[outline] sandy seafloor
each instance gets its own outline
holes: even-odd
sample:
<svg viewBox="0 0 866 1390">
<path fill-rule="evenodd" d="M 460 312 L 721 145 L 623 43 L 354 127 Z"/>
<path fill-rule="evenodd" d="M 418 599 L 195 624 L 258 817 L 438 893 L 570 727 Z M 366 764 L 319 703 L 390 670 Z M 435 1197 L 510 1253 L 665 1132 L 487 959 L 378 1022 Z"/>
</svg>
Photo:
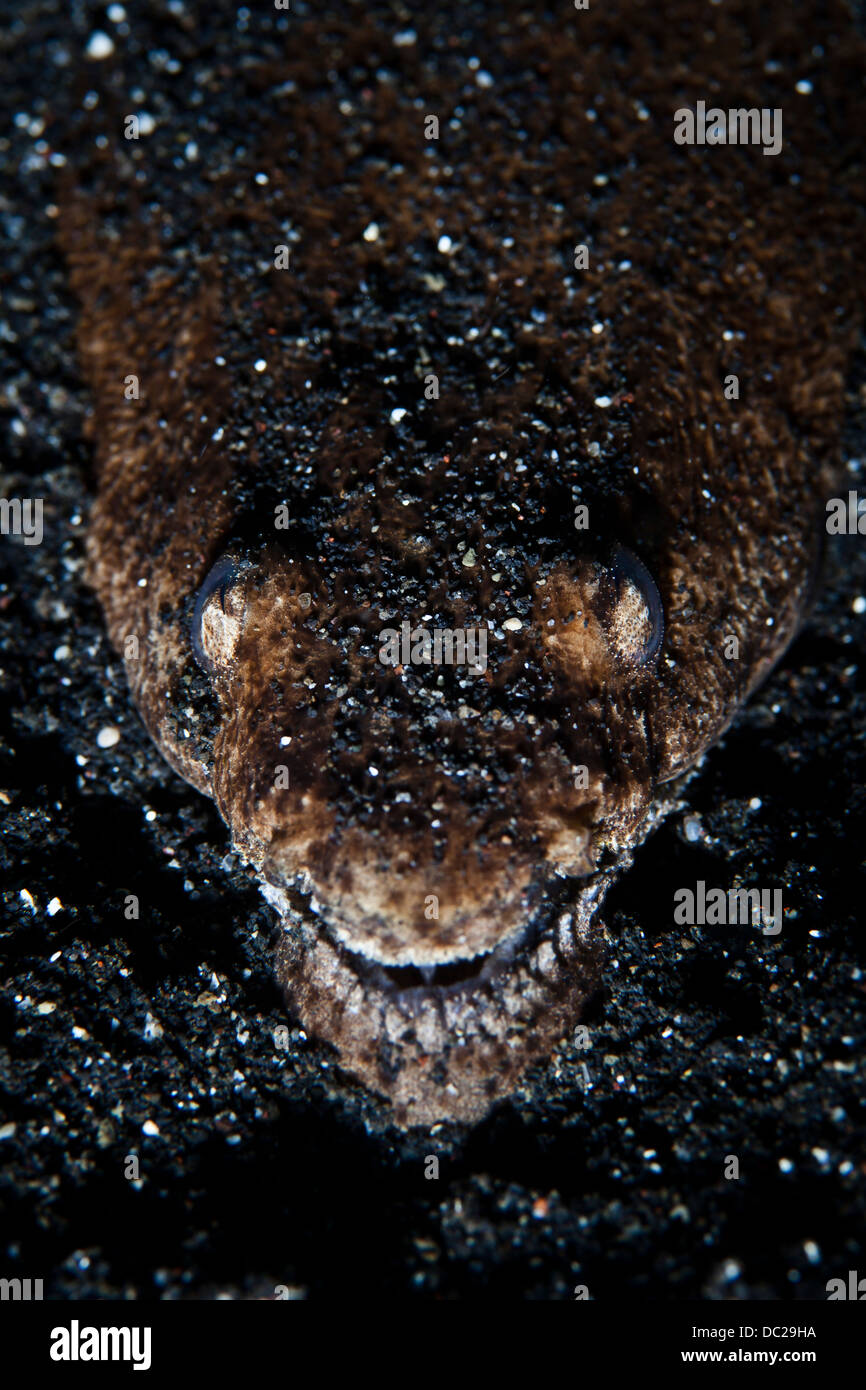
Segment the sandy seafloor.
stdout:
<svg viewBox="0 0 866 1390">
<path fill-rule="evenodd" d="M 74 315 L 50 215 L 54 172 L 22 122 L 0 137 L 4 252 L 0 275 L 0 427 L 5 495 L 44 497 L 46 533 L 41 547 L 3 539 L 0 599 L 0 775 L 3 926 L 0 978 L 0 1276 L 44 1278 L 46 1298 L 271 1298 L 280 1285 L 296 1296 L 570 1298 L 579 1283 L 596 1299 L 824 1299 L 826 1280 L 866 1268 L 863 1237 L 865 973 L 862 925 L 866 610 L 866 544 L 861 537 L 831 541 L 819 605 L 779 668 L 690 786 L 685 805 L 644 846 L 603 912 L 612 943 L 602 990 L 589 1015 L 591 1049 L 566 1042 L 514 1099 L 474 1130 L 403 1134 L 389 1126 L 388 1110 L 337 1073 L 333 1055 L 293 1026 L 288 1051 L 275 1048 L 274 1031 L 287 1020 L 268 963 L 277 920 L 232 856 L 216 810 L 170 772 L 144 733 L 82 574 L 88 452 L 81 433 L 86 400 L 74 361 Z M 785 929 L 775 940 L 748 929 L 673 926 L 673 892 L 698 880 L 784 887 Z M 50 4 L 19 7 L 18 25 L 59 42 L 81 43 L 101 8 Z M 866 354 L 852 380 L 845 455 L 853 488 L 866 461 Z M 4 106 L 27 113 L 34 75 L 20 66 L 14 27 L 0 54 Z M 124 919 L 126 894 L 141 898 L 141 920 Z M 439 1155 L 440 1179 L 425 1180 L 425 1155 Z M 724 1179 L 726 1155 L 739 1157 L 740 1179 Z M 128 1155 L 138 1155 L 140 1180 L 123 1177 Z M 121 738 L 105 750 L 96 736 L 110 726 Z"/>
</svg>

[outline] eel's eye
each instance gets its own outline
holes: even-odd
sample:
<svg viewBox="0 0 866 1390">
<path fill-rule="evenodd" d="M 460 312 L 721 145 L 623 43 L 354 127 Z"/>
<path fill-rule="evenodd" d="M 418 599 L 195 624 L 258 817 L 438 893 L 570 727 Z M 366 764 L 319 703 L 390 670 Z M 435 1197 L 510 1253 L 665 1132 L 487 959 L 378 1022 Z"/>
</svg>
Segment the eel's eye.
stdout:
<svg viewBox="0 0 866 1390">
<path fill-rule="evenodd" d="M 249 563 L 227 554 L 215 563 L 203 581 L 198 591 L 191 621 L 191 639 L 193 654 L 198 664 L 209 674 L 224 670 L 232 661 L 241 632 L 245 607 L 244 585 L 238 582 L 251 567 Z"/>
<path fill-rule="evenodd" d="M 658 652 L 664 636 L 664 615 L 662 601 L 656 584 L 647 568 L 632 552 L 621 546 L 615 546 L 610 559 L 610 574 L 615 590 L 615 600 L 611 606 L 608 621 L 608 637 L 620 658 L 636 665 L 646 665 L 654 659 Z"/>
<path fill-rule="evenodd" d="M 536 615 L 548 649 L 573 683 L 584 682 L 600 686 L 628 671 L 647 666 L 657 657 L 664 635 L 664 616 L 660 593 L 648 569 L 632 552 L 617 544 L 606 549 L 601 557 L 581 556 L 575 562 L 559 564 L 550 574 Z"/>
</svg>

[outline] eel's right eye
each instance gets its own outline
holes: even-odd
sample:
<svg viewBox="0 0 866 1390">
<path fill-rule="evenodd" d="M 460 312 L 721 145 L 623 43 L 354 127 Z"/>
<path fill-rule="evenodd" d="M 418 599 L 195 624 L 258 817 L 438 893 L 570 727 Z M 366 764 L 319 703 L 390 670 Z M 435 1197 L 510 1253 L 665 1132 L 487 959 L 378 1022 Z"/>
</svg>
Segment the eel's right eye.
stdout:
<svg viewBox="0 0 866 1390">
<path fill-rule="evenodd" d="M 199 588 L 191 621 L 191 639 L 193 654 L 198 664 L 209 674 L 224 670 L 232 661 L 242 629 L 244 612 L 246 607 L 245 586 L 239 582 L 251 567 L 249 563 L 231 555 L 225 555 L 210 570 Z"/>
</svg>

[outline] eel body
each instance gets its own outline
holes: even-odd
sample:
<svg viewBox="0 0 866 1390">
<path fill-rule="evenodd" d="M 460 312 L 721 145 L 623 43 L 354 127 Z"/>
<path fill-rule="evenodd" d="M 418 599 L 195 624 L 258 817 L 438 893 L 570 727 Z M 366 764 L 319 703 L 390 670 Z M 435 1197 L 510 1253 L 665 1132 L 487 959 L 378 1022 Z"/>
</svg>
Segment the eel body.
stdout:
<svg viewBox="0 0 866 1390">
<path fill-rule="evenodd" d="M 573 1027 L 598 980 L 605 935 L 596 914 L 606 886 L 664 811 L 672 787 L 719 737 L 796 632 L 813 582 L 839 439 L 845 381 L 861 324 L 863 49 L 843 5 L 620 3 L 574 7 L 346 4 L 249 16 L 231 65 L 214 62 L 181 8 L 160 40 L 184 78 L 145 74 L 133 40 L 90 67 L 61 207 L 61 237 L 81 306 L 80 355 L 90 389 L 97 485 L 88 545 L 89 573 L 147 729 L 176 771 L 213 801 L 283 921 L 276 968 L 290 1008 L 405 1125 L 477 1120 Z M 781 111 L 782 146 L 677 143 L 676 113 L 699 106 Z M 484 635 L 484 660 L 430 660 L 433 631 Z M 146 105 L 136 139 L 125 120 Z"/>
</svg>

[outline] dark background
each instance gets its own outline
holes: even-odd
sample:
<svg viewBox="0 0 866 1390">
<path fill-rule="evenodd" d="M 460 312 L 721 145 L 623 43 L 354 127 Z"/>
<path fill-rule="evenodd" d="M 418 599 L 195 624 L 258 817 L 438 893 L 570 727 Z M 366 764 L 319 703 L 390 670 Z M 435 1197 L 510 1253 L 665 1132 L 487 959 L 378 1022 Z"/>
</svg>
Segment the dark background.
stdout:
<svg viewBox="0 0 866 1390">
<path fill-rule="evenodd" d="M 279 1284 L 299 1295 L 569 1298 L 580 1283 L 595 1297 L 824 1299 L 827 1279 L 866 1269 L 863 1247 L 863 942 L 861 927 L 866 615 L 866 553 L 859 537 L 830 541 L 819 606 L 781 666 L 687 790 L 687 803 L 644 846 L 603 912 L 612 942 L 603 988 L 590 1013 L 591 1049 L 566 1045 L 477 1130 L 404 1135 L 389 1127 L 388 1110 L 338 1075 L 331 1053 L 293 1027 L 288 1052 L 275 1048 L 273 1031 L 286 1020 L 269 966 L 276 919 L 229 854 L 226 833 L 212 806 L 172 775 L 144 734 L 82 575 L 89 459 L 81 428 L 86 402 L 74 359 L 75 310 L 54 240 L 54 166 L 33 118 L 45 95 L 49 53 L 53 102 L 62 104 L 71 75 L 56 53 L 79 54 L 93 28 L 112 29 L 101 5 L 16 5 L 0 45 L 0 102 L 14 119 L 0 134 L 2 259 L 0 270 L 0 436 L 4 495 L 45 498 L 45 542 L 0 541 L 0 851 L 5 919 L 0 994 L 0 1277 L 42 1278 L 49 1298 L 271 1297 Z M 778 939 L 740 928 L 675 928 L 673 892 L 698 880 L 783 887 L 786 925 Z M 866 353 L 851 379 L 845 456 L 853 488 L 866 455 Z M 101 750 L 96 735 L 107 725 L 120 730 L 117 746 Z M 141 919 L 124 919 L 125 895 L 140 897 Z M 426 1154 L 440 1157 L 439 1180 L 424 1179 Z M 140 1180 L 123 1177 L 128 1154 L 139 1156 Z M 729 1154 L 739 1156 L 740 1179 L 723 1178 Z M 237 41 L 227 20 L 220 42 Z"/>
</svg>

